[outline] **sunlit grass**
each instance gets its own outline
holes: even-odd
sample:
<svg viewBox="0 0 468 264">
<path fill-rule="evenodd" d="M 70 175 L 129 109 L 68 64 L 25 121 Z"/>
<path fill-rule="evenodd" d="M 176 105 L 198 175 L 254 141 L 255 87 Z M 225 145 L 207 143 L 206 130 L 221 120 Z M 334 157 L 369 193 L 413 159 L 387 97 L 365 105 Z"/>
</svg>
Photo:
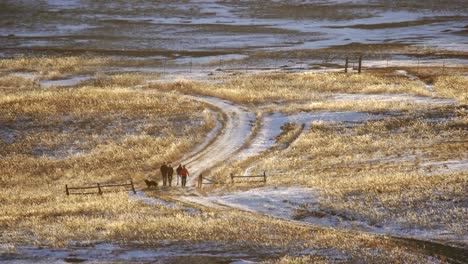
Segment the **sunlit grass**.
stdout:
<svg viewBox="0 0 468 264">
<path fill-rule="evenodd" d="M 153 84 L 149 87 L 171 90 L 176 89 L 182 92 L 201 94 L 217 97 L 240 103 L 264 103 L 274 101 L 284 102 L 301 101 L 322 101 L 329 93 L 391 93 L 396 94 L 403 93 L 428 96 L 430 94 L 420 82 L 410 80 L 403 77 L 393 76 L 392 78 L 369 74 L 353 74 L 347 75 L 339 73 L 312 73 L 294 74 L 279 73 L 275 74 L 259 74 L 229 77 L 222 84 L 213 84 L 189 82 L 183 82 L 170 85 Z"/>
<path fill-rule="evenodd" d="M 464 191 L 468 178 L 465 172 L 439 173 L 434 168 L 421 166 L 426 161 L 466 160 L 466 131 L 461 127 L 466 126 L 467 121 L 465 112 L 454 111 L 458 118 L 442 123 L 434 123 L 414 116 L 384 119 L 379 121 L 369 121 L 362 125 L 347 128 L 319 123 L 313 124 L 311 130 L 302 136 L 285 152 L 280 152 L 256 162 L 257 171 L 283 172 L 287 174 L 269 177 L 269 184 L 276 186 L 297 184 L 316 188 L 321 208 L 326 212 L 344 217 L 363 220 L 372 225 L 397 225 L 403 227 L 413 227 L 444 230 L 462 236 L 466 235 L 466 231 L 462 228 L 466 223 L 466 211 L 461 203 L 465 200 Z"/>
<path fill-rule="evenodd" d="M 438 80 L 435 83 L 435 90 L 439 95 L 450 98 L 453 98 L 463 104 L 468 104 L 468 76 L 447 76 L 436 79 Z"/>
</svg>

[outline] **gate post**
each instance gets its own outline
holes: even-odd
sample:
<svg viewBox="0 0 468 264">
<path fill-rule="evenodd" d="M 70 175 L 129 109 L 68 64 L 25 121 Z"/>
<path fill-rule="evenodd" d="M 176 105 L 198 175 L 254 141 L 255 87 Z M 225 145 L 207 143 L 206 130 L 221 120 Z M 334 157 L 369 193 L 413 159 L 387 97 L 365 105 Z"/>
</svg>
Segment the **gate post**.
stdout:
<svg viewBox="0 0 468 264">
<path fill-rule="evenodd" d="M 265 170 L 263 174 L 264 178 L 264 183 L 266 183 L 266 172 Z"/>
<path fill-rule="evenodd" d="M 198 188 L 202 188 L 202 184 L 203 178 L 201 173 L 198 178 Z"/>
<path fill-rule="evenodd" d="M 345 73 L 349 72 L 348 71 L 348 57 L 346 57 L 345 60 Z"/>
<path fill-rule="evenodd" d="M 361 73 L 362 63 L 362 55 L 359 56 L 358 72 L 359 73 Z"/>
<path fill-rule="evenodd" d="M 136 193 L 133 182 L 134 181 L 130 180 L 130 184 L 133 192 L 135 195 Z"/>
<path fill-rule="evenodd" d="M 100 195 L 102 195 L 102 191 L 100 185 L 100 183 L 97 183 L 98 193 Z"/>
<path fill-rule="evenodd" d="M 68 186 L 67 183 L 65 186 L 66 190 L 66 195 L 69 196 L 69 193 Z"/>
</svg>

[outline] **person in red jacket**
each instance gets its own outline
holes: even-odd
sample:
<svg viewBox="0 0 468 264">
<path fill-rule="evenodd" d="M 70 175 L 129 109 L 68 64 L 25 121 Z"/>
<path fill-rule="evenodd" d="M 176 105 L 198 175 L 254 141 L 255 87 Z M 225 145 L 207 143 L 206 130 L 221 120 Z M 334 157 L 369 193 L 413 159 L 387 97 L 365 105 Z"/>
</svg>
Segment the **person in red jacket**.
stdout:
<svg viewBox="0 0 468 264">
<path fill-rule="evenodd" d="M 186 186 L 186 182 L 187 178 L 189 175 L 189 173 L 186 167 L 185 168 L 185 164 L 182 168 L 181 173 L 182 187 L 185 187 Z"/>
</svg>

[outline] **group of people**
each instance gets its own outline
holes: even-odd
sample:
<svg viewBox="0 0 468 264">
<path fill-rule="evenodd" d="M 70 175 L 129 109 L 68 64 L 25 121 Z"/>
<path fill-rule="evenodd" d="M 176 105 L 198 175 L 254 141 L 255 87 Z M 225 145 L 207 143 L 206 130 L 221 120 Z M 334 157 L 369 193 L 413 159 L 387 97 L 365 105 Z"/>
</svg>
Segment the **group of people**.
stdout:
<svg viewBox="0 0 468 264">
<path fill-rule="evenodd" d="M 160 170 L 163 181 L 163 186 L 172 186 L 172 182 L 174 171 L 172 165 L 167 163 L 168 162 L 165 162 L 161 165 Z M 189 175 L 189 173 L 186 167 L 181 164 L 179 164 L 175 171 L 177 176 L 177 185 L 179 185 L 179 179 L 181 179 L 181 183 L 182 187 L 185 187 L 187 178 Z"/>
</svg>

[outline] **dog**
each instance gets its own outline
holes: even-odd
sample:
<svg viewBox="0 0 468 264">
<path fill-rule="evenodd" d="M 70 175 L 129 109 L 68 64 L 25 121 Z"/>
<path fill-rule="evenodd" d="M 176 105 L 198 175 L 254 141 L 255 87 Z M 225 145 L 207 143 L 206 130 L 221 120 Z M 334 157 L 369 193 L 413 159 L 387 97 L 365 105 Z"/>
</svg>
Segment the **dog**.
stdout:
<svg viewBox="0 0 468 264">
<path fill-rule="evenodd" d="M 145 180 L 145 182 L 148 188 L 155 187 L 159 186 L 157 185 L 159 184 L 155 181 L 151 180 Z"/>
</svg>

